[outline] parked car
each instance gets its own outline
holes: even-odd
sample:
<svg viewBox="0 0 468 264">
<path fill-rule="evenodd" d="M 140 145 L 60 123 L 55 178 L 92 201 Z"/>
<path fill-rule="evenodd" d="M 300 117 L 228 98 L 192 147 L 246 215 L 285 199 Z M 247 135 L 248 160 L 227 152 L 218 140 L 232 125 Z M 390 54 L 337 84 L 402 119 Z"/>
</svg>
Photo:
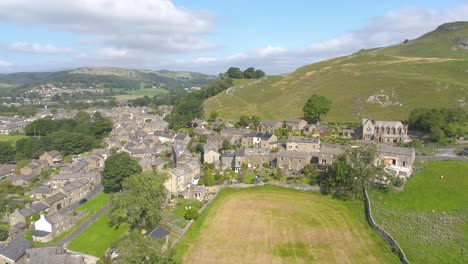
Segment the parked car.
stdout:
<svg viewBox="0 0 468 264">
<path fill-rule="evenodd" d="M 80 206 L 81 205 L 87 202 L 87 200 L 85 197 L 83 200 L 82 198 L 79 202 Z"/>
</svg>

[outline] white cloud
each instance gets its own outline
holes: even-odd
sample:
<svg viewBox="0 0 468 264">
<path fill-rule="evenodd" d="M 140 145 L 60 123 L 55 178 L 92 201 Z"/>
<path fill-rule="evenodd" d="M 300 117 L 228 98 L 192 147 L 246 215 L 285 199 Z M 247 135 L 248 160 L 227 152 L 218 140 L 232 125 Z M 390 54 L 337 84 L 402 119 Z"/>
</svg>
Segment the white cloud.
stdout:
<svg viewBox="0 0 468 264">
<path fill-rule="evenodd" d="M 265 47 L 257 49 L 255 52 L 258 56 L 262 57 L 266 57 L 281 54 L 287 52 L 287 49 L 277 46 L 273 46 L 269 45 Z"/>
<path fill-rule="evenodd" d="M 11 51 L 19 52 L 32 53 L 43 53 L 50 54 L 69 53 L 73 51 L 71 48 L 63 48 L 50 44 L 31 43 L 25 42 L 17 42 L 6 45 L 6 48 Z"/>
<path fill-rule="evenodd" d="M 119 58 L 126 57 L 128 54 L 128 50 L 112 48 L 105 48 L 101 50 L 100 54 L 105 57 L 110 58 Z"/>
<path fill-rule="evenodd" d="M 8 67 L 13 65 L 13 64 L 7 61 L 1 60 L 0 61 L 0 67 Z"/>
<path fill-rule="evenodd" d="M 54 29 L 62 30 L 86 36 L 88 42 L 120 49 L 126 49 L 145 50 L 149 52 L 184 52 L 210 49 L 217 46 L 202 39 L 203 35 L 209 32 L 212 27 L 206 14 L 199 13 L 177 7 L 170 0 L 78 0 L 74 1 L 52 0 L 0 0 L 0 19 L 6 21 L 44 26 Z"/>
</svg>

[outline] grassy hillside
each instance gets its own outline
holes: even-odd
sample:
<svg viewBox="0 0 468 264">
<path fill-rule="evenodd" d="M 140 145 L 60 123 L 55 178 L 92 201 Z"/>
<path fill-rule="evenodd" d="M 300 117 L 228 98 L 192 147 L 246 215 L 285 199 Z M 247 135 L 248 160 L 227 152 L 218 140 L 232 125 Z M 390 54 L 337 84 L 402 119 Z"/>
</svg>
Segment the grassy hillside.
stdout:
<svg viewBox="0 0 468 264">
<path fill-rule="evenodd" d="M 468 196 L 466 192 L 468 188 L 468 178 L 466 172 L 468 168 L 468 164 L 463 162 L 446 161 L 430 163 L 426 169 L 409 179 L 402 192 L 393 191 L 385 192 L 372 191 L 371 196 L 373 207 L 373 213 L 375 221 L 396 238 L 409 260 L 413 263 L 468 263 L 467 249 L 468 245 Z"/>
<path fill-rule="evenodd" d="M 285 76 L 273 76 L 235 86 L 220 94 L 204 102 L 205 114 L 216 110 L 222 118 L 235 119 L 242 115 L 256 115 L 262 118 L 283 119 L 303 116 L 302 107 L 312 94 L 319 94 L 329 97 L 333 102 L 332 110 L 324 119 L 332 121 L 358 121 L 365 116 L 381 119 L 392 120 L 406 119 L 413 108 L 424 106 L 444 106 L 448 107 L 459 106 L 465 107 L 468 96 L 468 60 L 465 60 L 468 51 L 463 48 L 464 39 L 468 39 L 468 22 L 442 25 L 436 30 L 408 43 L 385 48 L 367 50 L 348 56 L 340 57 L 304 66 Z"/>
</svg>

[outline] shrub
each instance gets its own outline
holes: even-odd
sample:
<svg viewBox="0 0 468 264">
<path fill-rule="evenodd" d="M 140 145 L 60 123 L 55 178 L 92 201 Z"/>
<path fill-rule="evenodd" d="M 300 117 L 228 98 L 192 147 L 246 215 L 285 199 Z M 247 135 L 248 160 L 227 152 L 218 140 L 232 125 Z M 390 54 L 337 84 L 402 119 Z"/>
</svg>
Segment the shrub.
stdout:
<svg viewBox="0 0 468 264">
<path fill-rule="evenodd" d="M 184 215 L 184 218 L 188 220 L 193 220 L 191 219 L 195 220 L 198 219 L 199 215 L 198 210 L 194 208 L 189 208 L 191 209 L 187 209 Z"/>
</svg>

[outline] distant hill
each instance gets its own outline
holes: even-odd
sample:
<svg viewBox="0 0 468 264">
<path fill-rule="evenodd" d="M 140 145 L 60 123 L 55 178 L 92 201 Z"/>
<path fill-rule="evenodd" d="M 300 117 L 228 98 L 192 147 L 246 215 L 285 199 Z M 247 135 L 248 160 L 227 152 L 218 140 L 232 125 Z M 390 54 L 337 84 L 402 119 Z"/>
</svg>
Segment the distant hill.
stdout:
<svg viewBox="0 0 468 264">
<path fill-rule="evenodd" d="M 404 41 L 400 44 L 387 47 L 364 50 L 351 55 L 335 58 L 304 66 L 285 76 L 272 76 L 257 80 L 239 83 L 220 94 L 205 101 L 204 106 L 205 114 L 216 110 L 221 118 L 236 119 L 243 115 L 255 115 L 262 118 L 283 119 L 291 117 L 303 117 L 302 107 L 312 94 L 319 94 L 329 97 L 333 103 L 332 111 L 324 118 L 331 121 L 352 121 L 357 122 L 364 116 L 381 119 L 394 120 L 406 119 L 413 108 L 425 106 L 429 107 L 440 106 L 452 107 L 457 106 L 467 107 L 468 93 L 468 22 L 455 22 L 441 25 L 437 29 L 414 40 Z"/>
<path fill-rule="evenodd" d="M 85 67 L 72 70 L 53 72 L 31 72 L 4 74 L 0 74 L 0 83 L 8 84 L 18 86 L 31 86 L 41 84 L 56 84 L 72 88 L 77 87 L 83 88 L 94 87 L 120 88 L 129 89 L 148 87 L 158 87 L 168 89 L 181 89 L 196 86 L 203 86 L 214 80 L 215 76 L 192 72 L 167 71 L 167 70 L 158 71 L 146 70 L 139 70 L 108 67 Z"/>
</svg>

